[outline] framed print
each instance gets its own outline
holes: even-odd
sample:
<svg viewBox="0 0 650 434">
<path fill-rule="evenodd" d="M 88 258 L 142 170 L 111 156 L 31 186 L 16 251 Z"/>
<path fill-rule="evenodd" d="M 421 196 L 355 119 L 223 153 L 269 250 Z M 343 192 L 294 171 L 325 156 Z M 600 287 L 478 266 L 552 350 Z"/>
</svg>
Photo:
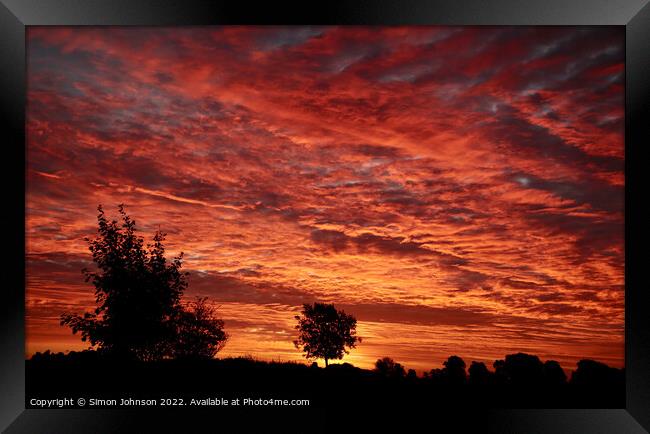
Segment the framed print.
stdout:
<svg viewBox="0 0 650 434">
<path fill-rule="evenodd" d="M 391 414 L 407 425 L 422 417 L 459 432 L 642 433 L 650 429 L 650 335 L 643 275 L 645 234 L 639 189 L 643 180 L 642 151 L 647 138 L 650 8 L 646 1 L 494 2 L 465 1 L 345 2 L 315 6 L 206 2 L 4 1 L 1 9 L 5 150 L 5 257 L 2 351 L 2 428 L 8 432 L 195 432 L 229 421 L 245 431 L 256 421 L 301 429 L 323 419 L 322 430 L 339 417 L 376 413 Z"/>
</svg>

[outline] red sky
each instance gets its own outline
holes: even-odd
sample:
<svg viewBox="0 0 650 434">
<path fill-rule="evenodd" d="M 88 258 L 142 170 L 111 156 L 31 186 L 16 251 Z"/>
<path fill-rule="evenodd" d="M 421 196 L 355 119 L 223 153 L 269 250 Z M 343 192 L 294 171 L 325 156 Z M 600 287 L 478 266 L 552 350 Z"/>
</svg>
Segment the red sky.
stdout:
<svg viewBox="0 0 650 434">
<path fill-rule="evenodd" d="M 324 27 L 28 28 L 27 313 L 26 355 L 47 349 L 62 351 L 87 347 L 57 322 L 61 312 L 91 309 L 94 291 L 79 271 L 91 261 L 84 237 L 94 235 L 98 203 L 115 217 L 117 204 L 124 203 L 147 239 L 158 227 L 167 232 L 170 254 L 184 251 L 191 284 L 186 296 L 204 295 L 217 305 L 231 337 L 222 356 L 249 354 L 263 359 L 302 360 L 293 345 L 295 316 L 302 302 L 329 301 L 357 316 L 363 343 L 343 360 L 367 368 L 379 357 L 389 356 L 408 367 L 420 370 L 438 367 L 449 354 L 490 363 L 506 354 L 522 351 L 557 360 L 570 370 L 580 358 L 591 358 L 619 367 L 624 365 L 624 29 L 616 27 Z"/>
</svg>

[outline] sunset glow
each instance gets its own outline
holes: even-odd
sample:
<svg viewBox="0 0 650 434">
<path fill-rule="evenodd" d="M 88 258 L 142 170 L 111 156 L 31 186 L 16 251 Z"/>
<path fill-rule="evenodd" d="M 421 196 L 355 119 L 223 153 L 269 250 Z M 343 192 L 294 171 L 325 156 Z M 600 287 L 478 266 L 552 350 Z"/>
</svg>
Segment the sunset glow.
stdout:
<svg viewBox="0 0 650 434">
<path fill-rule="evenodd" d="M 172 256 L 183 250 L 190 283 L 186 296 L 207 296 L 218 308 L 230 338 L 220 356 L 252 355 L 265 360 L 305 360 L 293 345 L 295 316 L 304 302 L 328 301 L 356 316 L 362 343 L 342 360 L 367 368 L 379 357 L 390 356 L 407 367 L 422 370 L 438 367 L 450 355 L 491 363 L 507 354 L 521 351 L 556 360 L 571 370 L 578 359 L 591 358 L 619 368 L 624 365 L 624 29 L 616 27 L 190 27 L 184 28 L 30 27 L 28 33 L 27 176 L 27 330 L 26 355 L 45 350 L 78 350 L 88 347 L 57 320 L 62 312 L 90 310 L 94 304 L 93 286 L 84 282 L 81 269 L 92 264 L 85 238 L 95 236 L 97 205 L 102 204 L 110 217 L 117 217 L 116 205 L 123 203 L 147 240 L 158 228 L 167 233 L 167 246 Z"/>
</svg>

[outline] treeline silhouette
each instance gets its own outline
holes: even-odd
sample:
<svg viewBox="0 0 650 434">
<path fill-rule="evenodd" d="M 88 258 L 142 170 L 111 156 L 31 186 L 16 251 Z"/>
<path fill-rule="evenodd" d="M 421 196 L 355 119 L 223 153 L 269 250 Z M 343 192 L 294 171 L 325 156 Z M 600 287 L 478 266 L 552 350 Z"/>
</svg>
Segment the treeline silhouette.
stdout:
<svg viewBox="0 0 650 434">
<path fill-rule="evenodd" d="M 126 394 L 158 397 L 162 393 L 223 393 L 238 397 L 249 392 L 258 397 L 292 397 L 311 400 L 313 405 L 327 405 L 392 402 L 396 405 L 475 405 L 495 407 L 624 407 L 624 372 L 592 360 L 581 360 L 569 379 L 558 362 L 551 360 L 543 362 L 536 356 L 522 353 L 511 354 L 489 366 L 473 360 L 468 367 L 461 357 L 453 355 L 436 368 L 419 375 L 388 357 L 378 359 L 373 370 L 360 369 L 348 363 L 330 365 L 328 361 L 341 359 L 362 340 L 356 333 L 357 319 L 327 303 L 304 304 L 296 326 L 298 336 L 294 343 L 307 359 L 324 359 L 325 370 L 314 364 L 267 362 L 246 358 L 214 359 L 229 339 L 222 322 L 204 297 L 185 304 L 181 298 L 188 285 L 185 273 L 181 272 L 183 253 L 169 261 L 165 258 L 164 233 L 157 231 L 152 243 L 145 246 L 143 238 L 136 235 L 135 223 L 119 205 L 121 222 L 107 219 L 102 207 L 98 207 L 98 238 L 87 241 L 96 266 L 95 270 L 82 270 L 86 279 L 95 287 L 96 309 L 82 314 L 63 313 L 60 321 L 91 344 L 92 349 L 64 354 L 47 351 L 35 354 L 26 363 L 26 389 L 28 396 L 57 397 L 66 393 L 100 393 L 121 398 Z"/>
<path fill-rule="evenodd" d="M 489 370 L 484 363 L 472 362 L 467 369 L 462 357 L 451 356 L 438 368 L 419 374 L 387 357 L 377 360 L 374 369 L 361 369 L 348 363 L 330 364 L 327 368 L 295 362 L 267 362 L 248 357 L 197 360 L 177 359 L 146 361 L 116 359 L 98 351 L 87 350 L 79 352 L 57 353 L 47 352 L 34 354 L 26 363 L 26 387 L 28 396 L 55 397 L 65 393 L 90 394 L 103 397 L 116 396 L 157 397 L 161 394 L 190 397 L 219 395 L 228 398 L 251 396 L 258 398 L 310 399 L 312 406 L 366 405 L 419 406 L 479 406 L 483 408 L 624 408 L 624 371 L 592 360 L 581 360 L 568 379 L 558 362 L 543 362 L 536 356 L 522 353 L 512 354 L 494 362 L 494 370 Z"/>
</svg>

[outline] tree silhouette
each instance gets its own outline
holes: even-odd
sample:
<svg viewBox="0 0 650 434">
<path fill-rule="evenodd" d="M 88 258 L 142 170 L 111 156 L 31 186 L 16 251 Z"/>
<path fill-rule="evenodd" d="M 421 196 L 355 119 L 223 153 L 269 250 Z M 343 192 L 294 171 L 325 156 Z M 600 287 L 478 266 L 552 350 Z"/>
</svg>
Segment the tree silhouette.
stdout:
<svg viewBox="0 0 650 434">
<path fill-rule="evenodd" d="M 455 356 L 448 357 L 447 361 L 443 362 L 444 367 L 443 371 L 448 380 L 450 384 L 462 384 L 466 382 L 466 370 L 465 372 L 466 365 L 462 358 Z"/>
<path fill-rule="evenodd" d="M 625 379 L 624 370 L 612 368 L 603 363 L 588 359 L 582 359 L 577 364 L 577 370 L 572 373 L 570 383 L 574 385 L 587 386 L 595 386 L 609 388 L 615 387 L 618 384 L 624 384 Z"/>
<path fill-rule="evenodd" d="M 323 358 L 327 367 L 328 361 L 334 359 L 340 359 L 349 352 L 346 347 L 351 349 L 356 347 L 357 342 L 361 342 L 361 338 L 356 336 L 356 319 L 342 311 L 337 310 L 333 304 L 316 303 L 303 305 L 302 315 L 294 317 L 298 322 L 296 328 L 299 332 L 298 339 L 294 341 L 294 345 L 305 353 L 305 358 Z"/>
<path fill-rule="evenodd" d="M 528 386 L 538 386 L 544 382 L 544 366 L 538 356 L 521 353 L 513 354 L 506 355 L 503 367 L 507 374 L 508 379 L 513 385 Z"/>
<path fill-rule="evenodd" d="M 86 237 L 97 271 L 83 270 L 86 281 L 94 284 L 97 308 L 93 312 L 82 315 L 62 314 L 60 324 L 69 326 L 74 333 L 80 333 L 83 341 L 88 341 L 102 353 L 124 359 L 154 360 L 173 357 L 180 353 L 186 355 L 190 347 L 198 355 L 213 354 L 225 341 L 226 337 L 222 330 L 223 323 L 211 317 L 203 303 L 187 311 L 181 306 L 181 297 L 187 286 L 186 273 L 181 273 L 182 253 L 168 262 L 165 256 L 164 233 L 157 231 L 153 238 L 153 242 L 145 247 L 143 238 L 136 235 L 135 222 L 126 213 L 122 204 L 118 207 L 122 222 L 108 220 L 100 204 L 98 208 L 98 238 L 91 240 Z M 196 330 L 211 331 L 200 339 L 190 338 Z M 194 345 L 186 345 L 191 340 Z"/>
<path fill-rule="evenodd" d="M 567 380 L 566 374 L 557 361 L 551 360 L 547 360 L 544 364 L 543 371 L 544 369 L 544 377 L 547 384 L 552 385 L 559 385 L 566 384 Z"/>
<path fill-rule="evenodd" d="M 502 358 L 494 361 L 493 365 L 495 382 L 500 385 L 508 383 L 509 379 L 508 372 L 506 371 L 505 362 Z"/>
<path fill-rule="evenodd" d="M 475 385 L 484 385 L 488 384 L 492 375 L 486 366 L 483 362 L 472 361 L 470 366 L 468 370 L 469 376 L 469 383 Z"/>
</svg>

